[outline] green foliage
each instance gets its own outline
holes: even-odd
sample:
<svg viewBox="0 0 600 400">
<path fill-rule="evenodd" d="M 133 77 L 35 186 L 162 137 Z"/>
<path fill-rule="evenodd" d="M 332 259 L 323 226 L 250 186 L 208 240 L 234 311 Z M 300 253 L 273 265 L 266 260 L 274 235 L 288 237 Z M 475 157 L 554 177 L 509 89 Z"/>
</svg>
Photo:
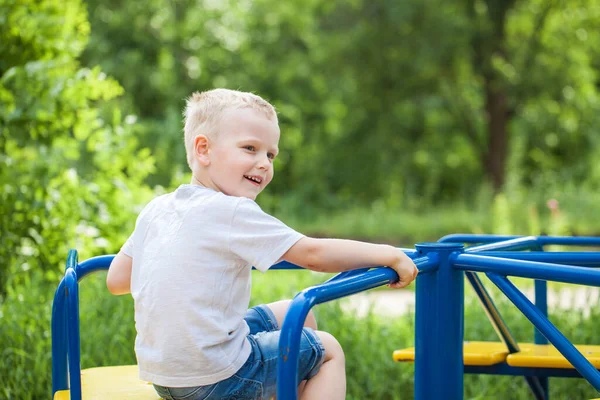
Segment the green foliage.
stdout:
<svg viewBox="0 0 600 400">
<path fill-rule="evenodd" d="M 390 207 L 410 209 L 460 200 L 473 206 L 476 194 L 491 171 L 490 159 L 501 150 L 493 142 L 492 125 L 498 123 L 507 146 L 507 159 L 500 159 L 499 174 L 506 174 L 507 188 L 533 185 L 542 190 L 552 182 L 565 182 L 598 190 L 600 173 L 596 164 L 599 118 L 598 83 L 600 9 L 592 0 L 566 2 L 524 2 L 489 0 L 424 2 L 416 0 L 403 2 L 339 0 L 327 3 L 314 1 L 190 2 L 137 4 L 89 0 L 92 29 L 91 43 L 84 56 L 89 65 L 100 65 L 124 85 L 126 109 L 139 116 L 138 130 L 156 157 L 158 168 L 149 181 L 167 186 L 185 170 L 180 118 L 183 100 L 192 91 L 221 86 L 255 91 L 272 100 L 279 109 L 282 128 L 282 152 L 271 189 L 258 200 L 267 208 L 312 217 L 315 210 L 342 208 L 383 201 Z M 490 122 L 490 93 L 505 104 L 505 113 Z"/>
<path fill-rule="evenodd" d="M 19 287 L 9 287 L 7 296 L 12 300 L 0 303 L 0 340 L 3 345 L 2 352 L 3 363 L 0 369 L 0 397 L 8 399 L 25 399 L 30 400 L 49 397 L 51 390 L 51 337 L 50 326 L 53 290 L 44 278 L 41 271 L 29 271 Z"/>
<path fill-rule="evenodd" d="M 275 180 L 259 200 L 263 206 L 305 233 L 384 241 L 407 246 L 454 232 L 529 234 L 597 234 L 600 223 L 596 210 L 600 194 L 600 97 L 600 5 L 594 0 L 553 1 L 443 0 L 422 1 L 346 0 L 163 1 L 129 2 L 89 0 L 0 0 L 0 337 L 4 359 L 0 367 L 0 398 L 47 398 L 50 385 L 50 344 L 49 329 L 51 298 L 69 247 L 90 255 L 115 252 L 132 230 L 136 212 L 154 193 L 183 182 L 188 175 L 181 136 L 183 99 L 195 90 L 226 87 L 257 92 L 272 101 L 279 111 L 282 139 Z M 411 398 L 412 366 L 392 364 L 390 351 L 411 343 L 414 329 L 411 316 L 390 321 L 371 314 L 362 319 L 343 313 L 337 303 L 318 307 L 321 326 L 339 337 L 348 354 L 350 398 Z M 96 295 L 105 291 L 102 274 L 85 281 L 82 293 L 82 363 L 84 367 L 134 362 L 131 299 Z M 254 302 L 275 301 L 323 279 L 321 275 L 278 272 L 255 276 Z M 466 398 L 529 398 L 520 378 L 468 376 Z M 574 341 L 593 341 L 595 311 L 589 318 L 577 313 L 556 313 L 555 320 Z M 586 382 L 555 379 L 551 386 L 554 397 L 593 397 Z M 493 331 L 470 304 L 467 313 L 467 336 L 493 339 Z M 530 338 L 531 328 L 504 304 L 517 337 Z M 492 172 L 506 174 L 503 192 L 492 191 Z M 506 140 L 506 158 L 494 167 L 489 160 L 503 152 L 494 139 Z M 290 274 L 276 281 L 275 274 Z M 374 338 L 365 342 L 365 331 Z"/>
<path fill-rule="evenodd" d="M 2 241 L 0 253 L 0 297 L 6 283 L 19 285 L 24 271 L 35 269 L 57 271 L 69 247 L 85 248 L 95 252 L 115 251 L 115 244 L 125 239 L 133 222 L 133 207 L 148 197 L 149 192 L 141 183 L 145 176 L 152 171 L 153 161 L 147 150 L 141 150 L 129 125 L 123 123 L 119 110 L 115 108 L 101 110 L 100 104 L 122 94 L 123 90 L 116 81 L 108 77 L 98 68 L 81 67 L 77 59 L 87 42 L 89 31 L 85 8 L 80 0 L 61 1 L 60 0 L 0 2 L 0 13 L 3 25 L 11 28 L 0 30 L 0 234 Z M 54 280 L 56 275 L 51 273 L 47 278 Z"/>
</svg>

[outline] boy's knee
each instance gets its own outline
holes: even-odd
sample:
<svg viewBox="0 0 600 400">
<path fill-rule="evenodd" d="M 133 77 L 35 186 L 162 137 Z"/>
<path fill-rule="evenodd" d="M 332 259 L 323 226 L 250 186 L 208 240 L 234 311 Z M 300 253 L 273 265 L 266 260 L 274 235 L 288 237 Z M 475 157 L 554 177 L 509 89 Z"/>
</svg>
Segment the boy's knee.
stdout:
<svg viewBox="0 0 600 400">
<path fill-rule="evenodd" d="M 316 318 L 312 310 L 310 310 L 305 320 L 304 326 L 307 327 L 311 328 L 316 331 L 318 329 L 317 324 Z"/>
<path fill-rule="evenodd" d="M 335 337 L 327 332 L 321 331 L 317 331 L 317 335 L 318 335 L 325 349 L 325 360 L 336 359 L 342 362 L 345 362 L 345 357 L 343 349 L 341 345 Z"/>
</svg>

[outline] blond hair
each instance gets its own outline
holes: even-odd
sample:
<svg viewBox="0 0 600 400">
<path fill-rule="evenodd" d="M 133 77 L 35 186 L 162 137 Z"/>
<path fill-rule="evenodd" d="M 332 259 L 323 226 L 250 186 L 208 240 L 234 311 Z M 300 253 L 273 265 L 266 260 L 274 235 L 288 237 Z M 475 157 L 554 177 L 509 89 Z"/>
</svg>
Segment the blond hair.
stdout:
<svg viewBox="0 0 600 400">
<path fill-rule="evenodd" d="M 186 100 L 186 107 L 184 111 L 185 122 L 184 129 L 184 138 L 188 164 L 191 169 L 193 164 L 194 144 L 195 138 L 199 135 L 204 135 L 210 138 L 214 137 L 218 134 L 217 130 L 217 126 L 224 112 L 231 109 L 239 109 L 250 108 L 262 114 L 267 118 L 277 122 L 277 116 L 274 107 L 268 102 L 259 96 L 251 93 L 227 89 L 214 89 L 203 92 L 195 92 Z"/>
</svg>

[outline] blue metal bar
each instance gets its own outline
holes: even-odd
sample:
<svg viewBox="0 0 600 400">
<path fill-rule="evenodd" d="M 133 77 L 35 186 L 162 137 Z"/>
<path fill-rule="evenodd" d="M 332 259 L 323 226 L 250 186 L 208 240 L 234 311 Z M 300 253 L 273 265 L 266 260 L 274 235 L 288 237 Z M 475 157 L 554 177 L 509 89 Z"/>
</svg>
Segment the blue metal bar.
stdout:
<svg viewBox="0 0 600 400">
<path fill-rule="evenodd" d="M 495 250 L 527 250 L 539 247 L 539 243 L 535 236 L 526 236 L 509 240 L 479 245 L 477 246 L 472 246 L 465 249 L 465 253 L 481 252 Z"/>
<path fill-rule="evenodd" d="M 481 281 L 475 272 L 465 272 L 468 280 L 479 299 L 489 319 L 497 334 L 507 347 L 509 353 L 515 353 L 520 350 L 517 342 L 500 314 L 493 301 L 485 289 Z M 512 239 L 487 245 L 470 247 L 465 250 L 467 252 L 481 252 L 485 251 L 486 256 L 493 252 L 485 250 L 491 248 L 497 248 L 498 246 L 523 249 L 542 249 L 538 242 L 529 237 Z M 543 378 L 536 377 L 524 376 L 525 379 L 536 400 L 543 400 L 548 398 L 548 380 Z M 520 255 L 529 253 L 505 251 L 501 254 Z"/>
<path fill-rule="evenodd" d="M 543 280 L 534 280 L 535 296 L 535 305 L 543 316 L 548 317 L 547 294 L 547 281 Z M 544 395 L 543 399 L 549 399 L 549 381 L 548 377 L 539 377 L 538 380 Z M 534 344 L 548 344 L 548 340 L 544 336 L 534 324 Z M 534 379 L 530 377 L 527 379 Z"/>
<path fill-rule="evenodd" d="M 547 282 L 544 280 L 534 280 L 535 294 L 534 300 L 536 306 L 545 317 L 548 318 L 547 291 Z M 549 399 L 549 377 L 537 377 L 543 391 L 543 399 Z M 534 325 L 534 344 L 548 344 L 547 340 L 539 330 Z M 532 251 L 544 252 L 544 248 L 541 243 L 538 248 L 531 248 Z M 548 261 L 552 263 L 557 261 Z M 527 379 L 533 378 L 531 377 Z"/>
<path fill-rule="evenodd" d="M 303 322 L 311 308 L 315 305 L 337 298 L 356 293 L 367 288 L 371 288 L 397 281 L 397 274 L 389 268 L 379 268 L 364 273 L 360 276 L 341 279 L 328 283 L 308 288 L 302 291 L 295 296 L 291 303 L 282 325 L 279 344 L 280 352 L 278 364 L 277 398 L 289 400 L 296 400 L 298 383 L 297 371 L 298 367 L 298 352 Z"/>
<path fill-rule="evenodd" d="M 454 243 L 424 243 L 415 245 L 420 254 L 427 255 L 435 252 L 440 264 L 436 271 L 418 276 L 416 287 L 415 340 L 415 370 L 414 395 L 416 399 L 463 399 L 463 373 L 464 308 L 464 273 L 451 265 L 450 254 L 463 251 L 465 245 Z"/>
<path fill-rule="evenodd" d="M 459 243 L 474 244 L 479 243 L 483 244 L 509 240 L 520 238 L 523 236 L 515 235 L 504 235 L 482 234 L 452 234 L 441 237 L 437 242 L 450 242 Z"/>
<path fill-rule="evenodd" d="M 94 257 L 86 260 L 75 266 L 79 281 L 89 274 L 94 272 L 108 269 L 115 255 L 106 255 Z M 271 270 L 300 270 L 304 268 L 292 263 L 286 261 L 282 261 L 270 267 Z M 416 250 L 402 249 L 409 257 L 414 258 L 417 254 Z M 354 270 L 346 272 L 354 272 Z"/>
<path fill-rule="evenodd" d="M 467 271 L 466 276 L 478 297 L 491 323 L 502 342 L 504 343 L 511 354 L 520 351 L 518 344 L 494 303 L 479 277 L 476 273 Z"/>
<path fill-rule="evenodd" d="M 65 284 L 67 317 L 68 364 L 70 387 L 70 400 L 81 400 L 81 375 L 80 352 L 79 317 L 79 306 L 78 285 L 76 271 L 72 268 L 68 268 L 65 274 Z"/>
<path fill-rule="evenodd" d="M 534 280 L 535 304 L 542 314 L 547 317 L 548 316 L 547 293 L 547 281 L 543 280 Z M 547 344 L 548 341 L 536 327 L 534 334 L 534 344 Z"/>
<path fill-rule="evenodd" d="M 366 267 L 368 268 L 364 268 L 347 271 L 342 272 L 338 274 L 337 274 L 326 281 L 325 283 L 330 282 L 335 280 L 352 276 L 360 274 L 369 270 L 372 267 Z M 411 258 L 414 258 L 418 256 L 418 255 L 417 251 L 413 249 L 399 248 L 401 250 Z"/>
<path fill-rule="evenodd" d="M 512 260 L 482 256 L 471 254 L 459 254 L 452 257 L 452 263 L 457 269 L 523 277 L 528 278 L 595 286 L 600 286 L 600 271 L 584 267 L 567 266 L 558 264 L 533 262 L 532 261 Z"/>
<path fill-rule="evenodd" d="M 275 264 L 268 269 L 273 270 L 290 270 L 303 269 L 303 268 L 295 264 L 291 263 L 287 261 L 282 261 L 280 262 Z"/>
<path fill-rule="evenodd" d="M 600 237 L 578 237 L 556 236 L 538 236 L 538 240 L 541 245 L 559 245 L 582 246 L 600 246 Z"/>
<path fill-rule="evenodd" d="M 114 259 L 115 255 L 104 255 L 102 256 L 93 257 L 84 261 L 80 263 L 75 266 L 75 270 L 79 281 L 88 275 L 94 272 L 104 270 L 108 270 L 109 266 L 113 259 Z"/>
<path fill-rule="evenodd" d="M 399 277 L 395 271 L 387 267 L 379 267 L 353 276 L 342 278 L 305 289 L 296 295 L 291 303 L 282 325 L 279 346 L 277 398 L 289 400 L 296 400 L 298 383 L 297 371 L 298 367 L 298 352 L 303 324 L 310 309 L 316 305 L 397 281 Z M 436 257 L 422 257 L 414 260 L 418 269 L 427 268 L 431 269 L 430 265 L 437 262 Z"/>
<path fill-rule="evenodd" d="M 52 335 L 52 397 L 54 397 L 54 393 L 59 390 L 65 390 L 69 388 L 67 369 L 67 347 L 68 343 L 67 334 L 67 317 L 66 302 L 67 286 L 64 276 L 60 282 L 55 293 L 52 309 L 51 329 Z M 76 250 L 71 249 L 68 253 L 65 268 L 66 272 L 70 269 L 74 271 L 78 262 L 78 254 Z"/>
<path fill-rule="evenodd" d="M 65 287 L 65 282 L 62 278 L 55 293 L 52 309 L 51 331 L 52 333 L 52 399 L 57 391 L 68 389 L 67 366 L 67 339 L 66 332 Z"/>
<path fill-rule="evenodd" d="M 436 252 L 428 252 L 427 255 L 427 262 L 425 263 L 420 260 L 414 260 L 415 263 L 419 271 L 418 274 L 420 276 L 433 272 L 437 271 L 439 267 L 440 255 Z"/>
<path fill-rule="evenodd" d="M 502 241 L 511 240 L 525 237 L 523 236 L 514 235 L 466 234 L 453 234 L 442 237 L 438 242 L 456 242 L 473 244 L 476 243 L 492 243 Z M 600 237 L 592 237 L 548 236 L 536 236 L 537 239 L 541 245 L 563 245 L 586 246 L 600 246 Z"/>
<path fill-rule="evenodd" d="M 346 278 L 353 276 L 358 275 L 367 271 L 371 268 L 369 267 L 365 268 L 363 268 L 354 270 L 346 271 L 337 274 L 326 281 L 324 282 L 326 283 L 341 279 Z"/>
<path fill-rule="evenodd" d="M 101 256 L 93 257 L 84 261 L 79 264 L 76 264 L 76 269 L 77 275 L 80 281 L 86 276 L 94 272 L 104 270 L 108 270 L 111 263 L 115 256 L 114 254 L 110 255 L 105 255 Z M 286 261 L 282 261 L 277 263 L 270 267 L 271 270 L 286 270 L 303 269 L 302 267 Z"/>
<path fill-rule="evenodd" d="M 420 255 L 417 250 L 413 249 L 405 248 L 398 248 L 401 250 L 409 257 L 412 259 L 419 257 Z"/>
<path fill-rule="evenodd" d="M 600 372 L 596 370 L 593 366 L 548 319 L 504 276 L 498 275 L 494 273 L 487 273 L 489 278 L 542 333 L 556 348 L 581 374 L 596 390 L 600 391 Z"/>
<path fill-rule="evenodd" d="M 511 354 L 520 351 L 518 344 L 499 312 L 485 288 L 478 275 L 473 272 L 466 272 L 465 274 L 478 297 L 490 321 L 496 332 Z M 532 392 L 537 400 L 543 400 L 548 398 L 546 393 L 547 381 L 542 378 L 525 376 L 525 378 Z M 546 381 L 546 386 L 543 385 Z"/>
<path fill-rule="evenodd" d="M 66 263 L 65 270 L 71 268 L 75 269 L 78 263 L 78 254 L 77 250 L 71 249 L 70 249 L 68 253 Z"/>
<path fill-rule="evenodd" d="M 567 265 L 594 267 L 600 267 L 600 252 L 534 252 L 494 251 L 486 251 L 485 256 L 531 261 L 553 263 Z"/>
<path fill-rule="evenodd" d="M 464 369 L 465 373 L 474 374 L 482 374 L 505 375 L 531 377 L 536 377 L 540 379 L 551 377 L 582 378 L 581 374 L 577 370 L 572 368 L 568 369 L 564 368 L 548 368 L 526 367 L 514 367 L 504 363 L 500 363 L 489 366 L 465 366 Z"/>
</svg>

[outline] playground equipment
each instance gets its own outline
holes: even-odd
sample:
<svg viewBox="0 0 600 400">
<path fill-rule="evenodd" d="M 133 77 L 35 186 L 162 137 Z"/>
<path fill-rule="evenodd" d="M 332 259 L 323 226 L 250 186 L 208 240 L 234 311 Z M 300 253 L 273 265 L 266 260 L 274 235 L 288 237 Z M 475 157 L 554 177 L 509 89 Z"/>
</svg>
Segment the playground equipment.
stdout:
<svg viewBox="0 0 600 400">
<path fill-rule="evenodd" d="M 547 318 L 546 281 L 551 281 L 600 286 L 600 270 L 588 268 L 600 266 L 600 252 L 543 252 L 545 245 L 582 246 L 600 246 L 600 238 L 586 237 L 572 237 L 469 235 L 450 235 L 437 242 L 416 245 L 416 250 L 402 249 L 413 259 L 419 270 L 416 286 L 416 318 L 415 347 L 394 352 L 394 360 L 415 362 L 415 399 L 463 399 L 463 373 L 503 374 L 524 376 L 536 399 L 548 399 L 548 376 L 583 377 L 600 392 L 600 346 L 573 346 Z M 78 263 L 76 251 L 71 251 L 68 256 L 66 273 L 56 292 L 52 311 L 53 399 L 60 399 L 95 399 L 158 399 L 151 385 L 137 379 L 137 366 L 123 366 L 80 369 L 80 351 L 78 282 L 92 272 L 107 269 L 114 256 L 100 256 Z M 296 399 L 298 352 L 303 322 L 312 306 L 387 284 L 397 279 L 396 273 L 388 267 L 344 272 L 321 284 L 301 291 L 293 300 L 282 327 L 278 368 L 278 399 Z M 476 272 L 484 272 L 536 327 L 534 344 L 519 344 L 514 339 Z M 464 325 L 464 276 L 476 292 L 501 341 L 497 343 L 475 342 L 463 343 Z M 535 279 L 535 306 L 506 277 L 515 276 Z M 284 262 L 272 267 L 276 269 L 296 269 L 294 265 Z"/>
</svg>

